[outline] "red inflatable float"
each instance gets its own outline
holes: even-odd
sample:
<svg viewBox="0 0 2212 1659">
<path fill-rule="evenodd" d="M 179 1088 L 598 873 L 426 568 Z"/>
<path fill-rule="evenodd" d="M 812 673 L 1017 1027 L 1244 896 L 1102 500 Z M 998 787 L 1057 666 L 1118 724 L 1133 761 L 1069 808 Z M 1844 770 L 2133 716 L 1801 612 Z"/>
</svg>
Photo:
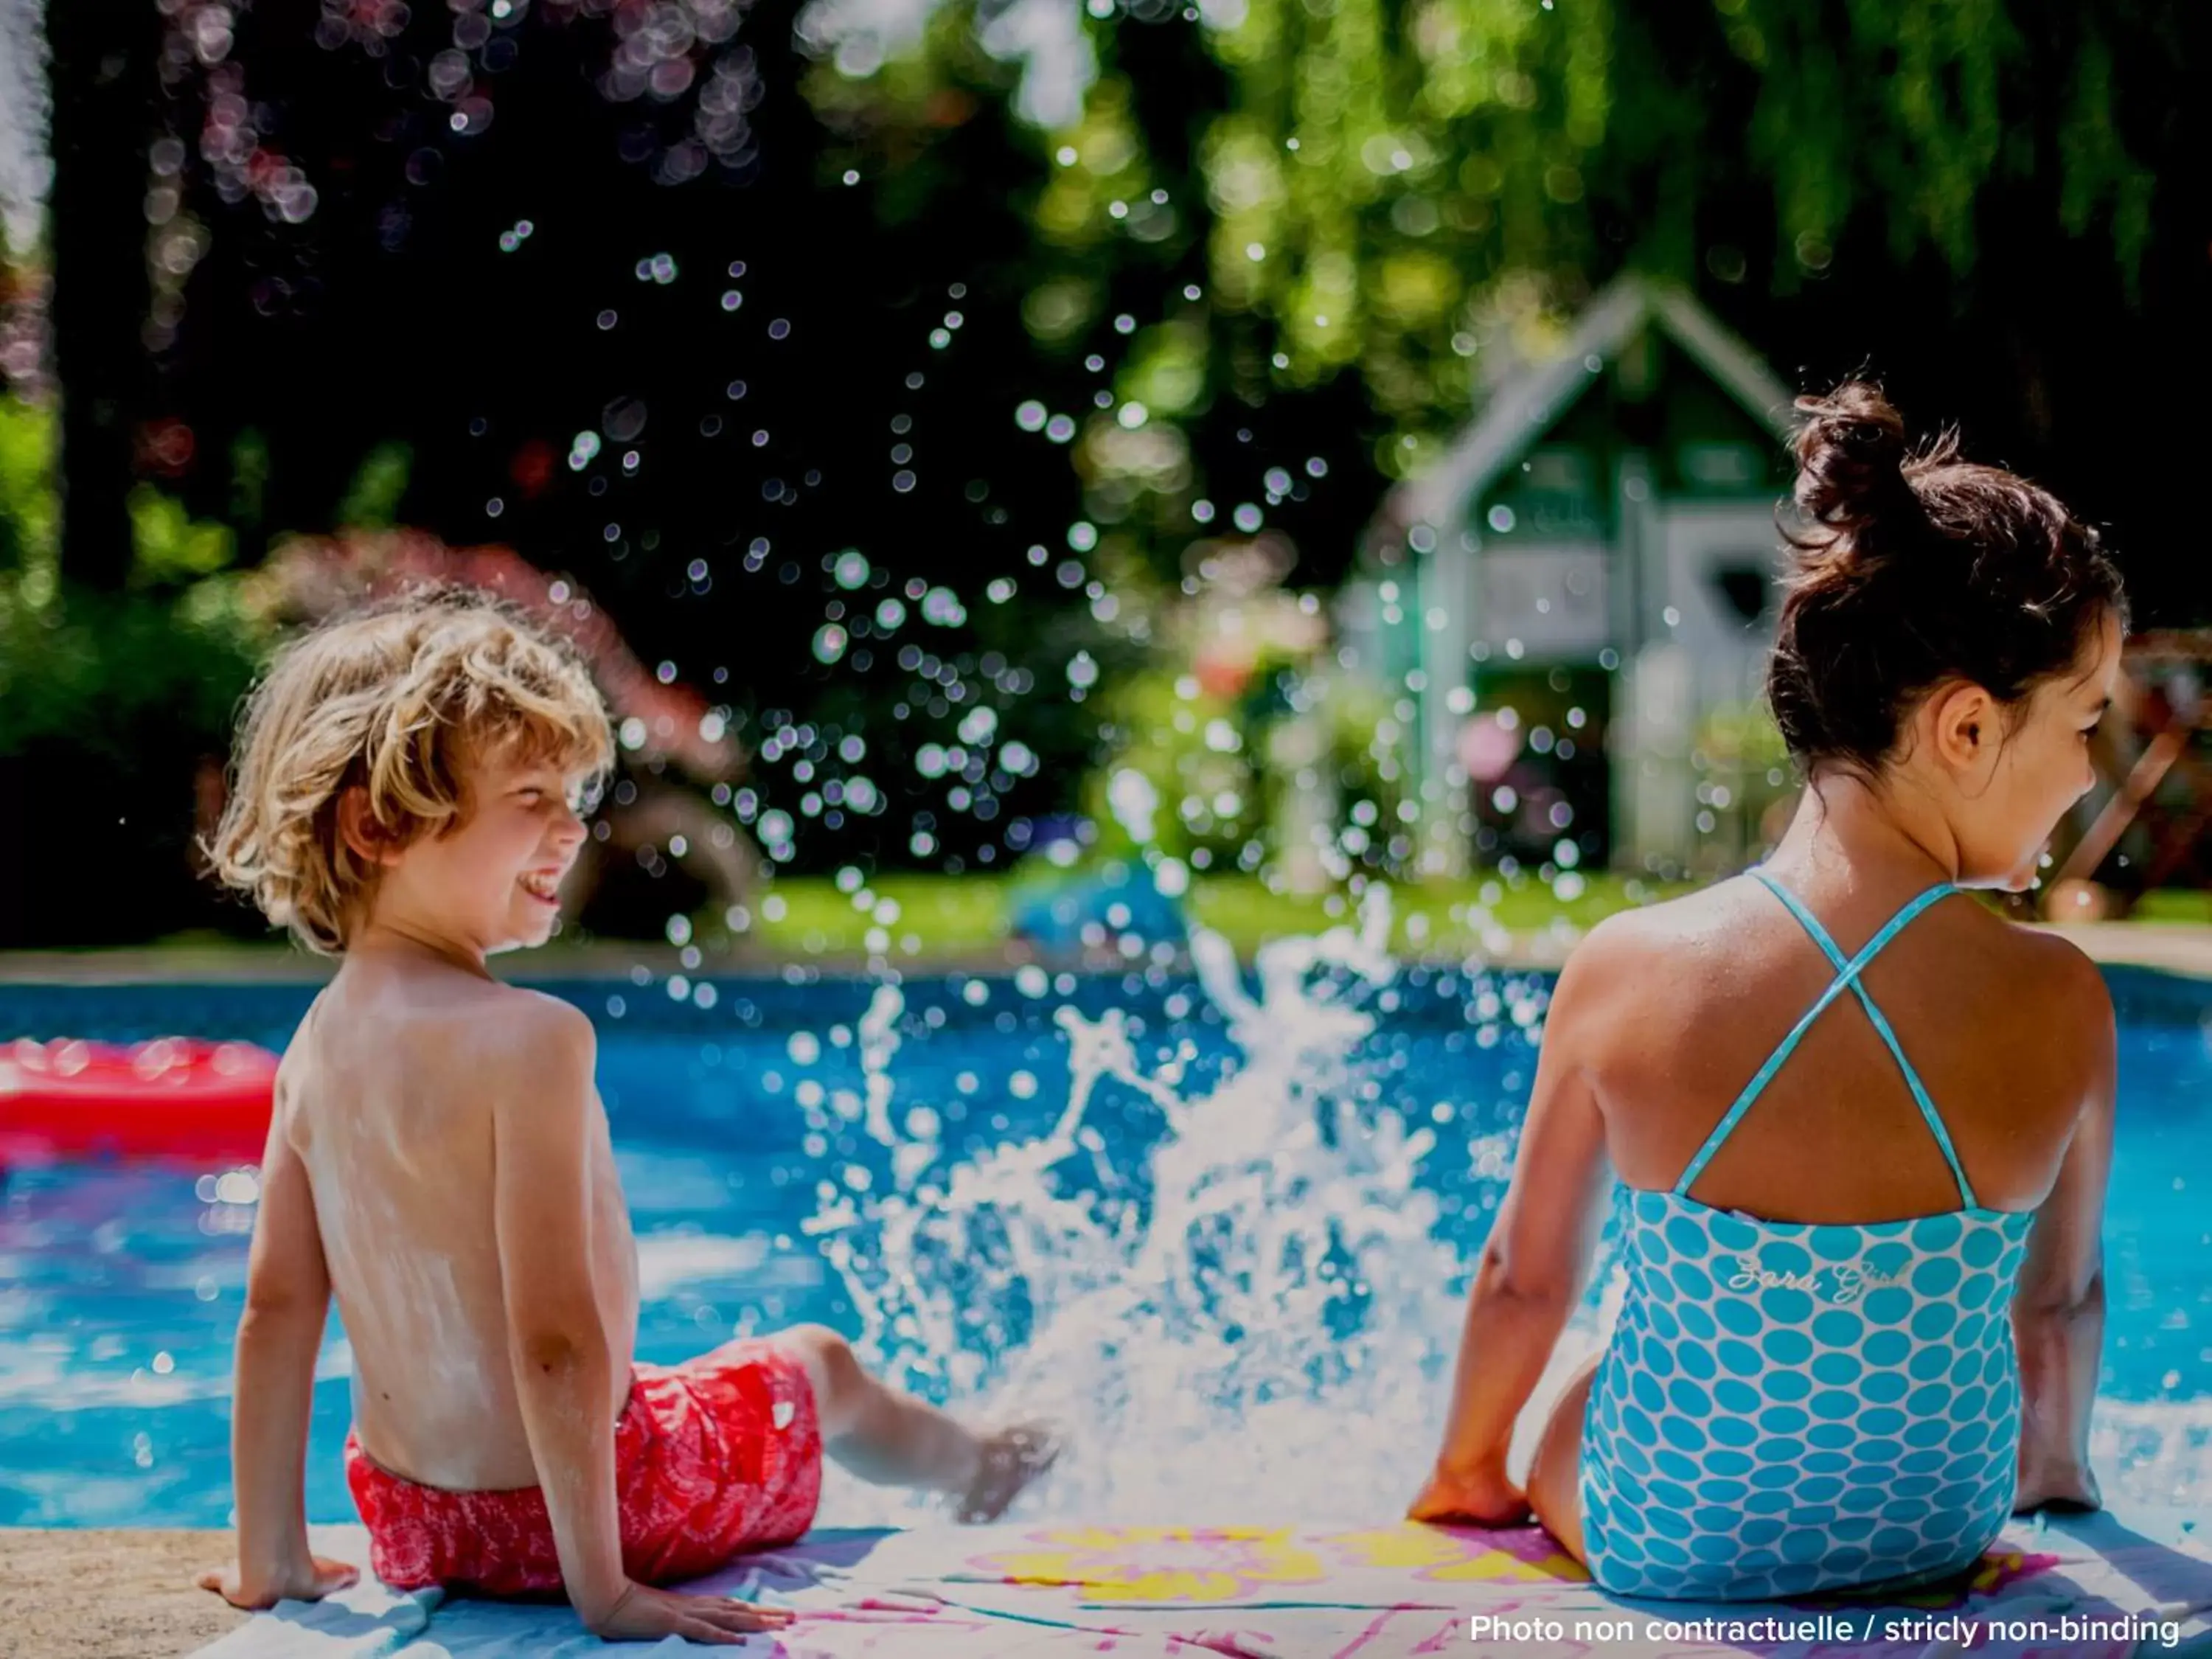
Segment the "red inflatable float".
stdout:
<svg viewBox="0 0 2212 1659">
<path fill-rule="evenodd" d="M 26 1037 L 0 1047 L 0 1164 L 111 1157 L 184 1157 L 258 1162 L 264 1147 L 271 1110 L 277 1056 L 253 1045 L 167 1037 L 125 1047 L 66 1038 L 42 1043 Z"/>
</svg>

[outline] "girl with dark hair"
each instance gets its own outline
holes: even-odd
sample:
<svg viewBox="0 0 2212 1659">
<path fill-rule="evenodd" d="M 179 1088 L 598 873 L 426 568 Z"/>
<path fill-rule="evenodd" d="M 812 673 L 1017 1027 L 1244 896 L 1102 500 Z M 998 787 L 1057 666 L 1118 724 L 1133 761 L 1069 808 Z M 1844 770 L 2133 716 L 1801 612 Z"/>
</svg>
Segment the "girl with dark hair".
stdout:
<svg viewBox="0 0 2212 1659">
<path fill-rule="evenodd" d="M 2094 782 L 2087 747 L 2118 675 L 2126 600 L 2099 538 L 2045 490 L 2006 471 L 1960 460 L 1953 436 L 1917 450 L 1879 390 L 1858 382 L 1799 403 L 1797 508 L 1767 696 L 1807 784 L 1789 830 L 1762 866 L 1689 896 L 1609 918 L 1577 948 L 1555 988 L 1514 1172 L 1476 1273 L 1443 1448 L 1413 1518 L 1498 1524 L 1534 1514 L 1610 1592 L 1676 1599 L 1763 1599 L 1863 1584 L 1897 1589 L 1945 1577 L 1974 1562 L 2015 1510 L 2100 1504 L 2086 1447 L 2102 1327 L 2101 1213 L 2112 1138 L 2115 1037 L 2112 1003 L 2095 967 L 2067 940 L 2015 926 L 1962 893 L 2027 890 L 2057 819 Z M 1628 1185 L 1626 1292 L 1610 1342 L 1571 1380 L 1547 1421 L 1523 1485 L 1507 1474 L 1510 1432 L 1578 1298 L 1614 1174 Z"/>
</svg>

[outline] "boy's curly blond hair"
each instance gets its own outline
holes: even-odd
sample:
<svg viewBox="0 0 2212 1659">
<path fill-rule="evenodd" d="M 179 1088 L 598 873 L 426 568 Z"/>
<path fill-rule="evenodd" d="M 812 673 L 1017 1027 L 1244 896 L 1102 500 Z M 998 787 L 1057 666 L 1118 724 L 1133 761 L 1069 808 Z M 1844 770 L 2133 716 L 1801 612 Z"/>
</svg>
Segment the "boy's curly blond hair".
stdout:
<svg viewBox="0 0 2212 1659">
<path fill-rule="evenodd" d="M 600 780 L 611 767 L 615 750 L 605 709 L 585 665 L 574 648 L 513 606 L 474 589 L 426 588 L 334 617 L 287 647 L 247 700 L 234 751 L 228 799 L 214 836 L 204 848 L 219 880 L 249 895 L 267 918 L 319 955 L 342 955 L 374 880 L 375 866 L 349 848 L 339 830 L 338 801 L 350 787 L 365 789 L 368 815 L 381 836 L 399 846 L 459 824 L 467 810 L 464 778 L 470 760 L 518 751 Z"/>
</svg>

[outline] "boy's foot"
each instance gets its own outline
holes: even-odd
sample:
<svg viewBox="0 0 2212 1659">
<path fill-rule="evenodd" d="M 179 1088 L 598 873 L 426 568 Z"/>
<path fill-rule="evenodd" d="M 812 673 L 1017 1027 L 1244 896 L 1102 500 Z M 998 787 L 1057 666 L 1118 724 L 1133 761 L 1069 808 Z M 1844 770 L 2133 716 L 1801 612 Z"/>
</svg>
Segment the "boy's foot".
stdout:
<svg viewBox="0 0 2212 1659">
<path fill-rule="evenodd" d="M 996 1521 L 1022 1492 L 1053 1466 L 1061 1449 L 1060 1437 L 1048 1424 L 1025 1422 L 1000 1429 L 981 1438 L 981 1461 L 973 1481 L 956 1504 L 955 1518 L 963 1525 Z"/>
</svg>

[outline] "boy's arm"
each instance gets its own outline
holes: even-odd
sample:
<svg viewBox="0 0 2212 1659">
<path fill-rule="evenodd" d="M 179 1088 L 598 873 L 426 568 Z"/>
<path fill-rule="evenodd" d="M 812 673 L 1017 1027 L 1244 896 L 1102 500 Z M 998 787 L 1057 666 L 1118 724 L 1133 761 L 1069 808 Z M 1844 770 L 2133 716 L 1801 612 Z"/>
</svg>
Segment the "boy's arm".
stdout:
<svg viewBox="0 0 2212 1659">
<path fill-rule="evenodd" d="M 747 1632 L 785 1628 L 793 1614 L 720 1596 L 674 1592 L 632 1583 L 623 1567 L 616 1480 L 612 1364 L 592 1269 L 591 1153 L 596 1139 L 595 1035 L 587 1018 L 568 1005 L 547 1002 L 516 1023 L 520 1038 L 511 1061 L 489 1079 L 494 1106 L 494 1204 L 510 1360 L 526 1436 L 552 1527 L 564 1588 L 586 1627 L 609 1639 L 650 1639 L 671 1634 L 706 1644 L 738 1644 Z"/>
<path fill-rule="evenodd" d="M 1506 1461 L 1515 1423 L 1547 1365 L 1585 1278 L 1603 1217 L 1602 1198 L 1611 1182 L 1603 1118 L 1587 1072 L 1588 1032 L 1603 1024 L 1596 1012 L 1618 945 L 1600 927 L 1581 944 L 1561 975 L 1546 1024 L 1531 1098 L 1509 1186 L 1479 1260 L 1455 1375 L 1449 1419 L 1432 1477 L 1410 1512 L 1414 1519 L 1505 1523 L 1526 1516 L 1526 1501 L 1507 1476 Z"/>
<path fill-rule="evenodd" d="M 629 1588 L 622 1561 L 615 1465 L 611 1360 L 592 1272 L 591 1174 L 595 1036 L 588 1018 L 573 1007 L 544 1006 L 527 1023 L 510 1068 L 494 1087 L 494 1205 L 509 1352 L 521 1415 L 552 1525 L 562 1577 L 572 1601 L 588 1626 L 603 1620 Z"/>
<path fill-rule="evenodd" d="M 326 1320 L 331 1287 L 311 1188 L 303 1165 L 286 1133 L 285 1092 L 280 1079 L 261 1167 L 261 1191 L 250 1251 L 246 1304 L 236 1337 L 232 1442 L 239 1557 L 231 1572 L 210 1571 L 198 1580 L 241 1607 L 268 1607 L 281 1599 L 314 1599 L 353 1582 L 355 1570 L 314 1559 L 309 1551 L 304 1503 L 304 1469 L 315 1368 Z"/>
<path fill-rule="evenodd" d="M 2087 967 L 2069 1001 L 2096 1021 L 2091 1085 L 2051 1191 L 2037 1212 L 2012 1311 L 2021 1376 L 2023 1406 L 2017 1509 L 2028 1510 L 2045 1504 L 2096 1507 L 2102 1500 L 2087 1459 L 2090 1414 L 2100 1370 L 2105 1304 L 2101 1231 L 2113 1139 L 2116 1091 L 2115 1021 L 2109 994 L 2093 967 Z"/>
</svg>

